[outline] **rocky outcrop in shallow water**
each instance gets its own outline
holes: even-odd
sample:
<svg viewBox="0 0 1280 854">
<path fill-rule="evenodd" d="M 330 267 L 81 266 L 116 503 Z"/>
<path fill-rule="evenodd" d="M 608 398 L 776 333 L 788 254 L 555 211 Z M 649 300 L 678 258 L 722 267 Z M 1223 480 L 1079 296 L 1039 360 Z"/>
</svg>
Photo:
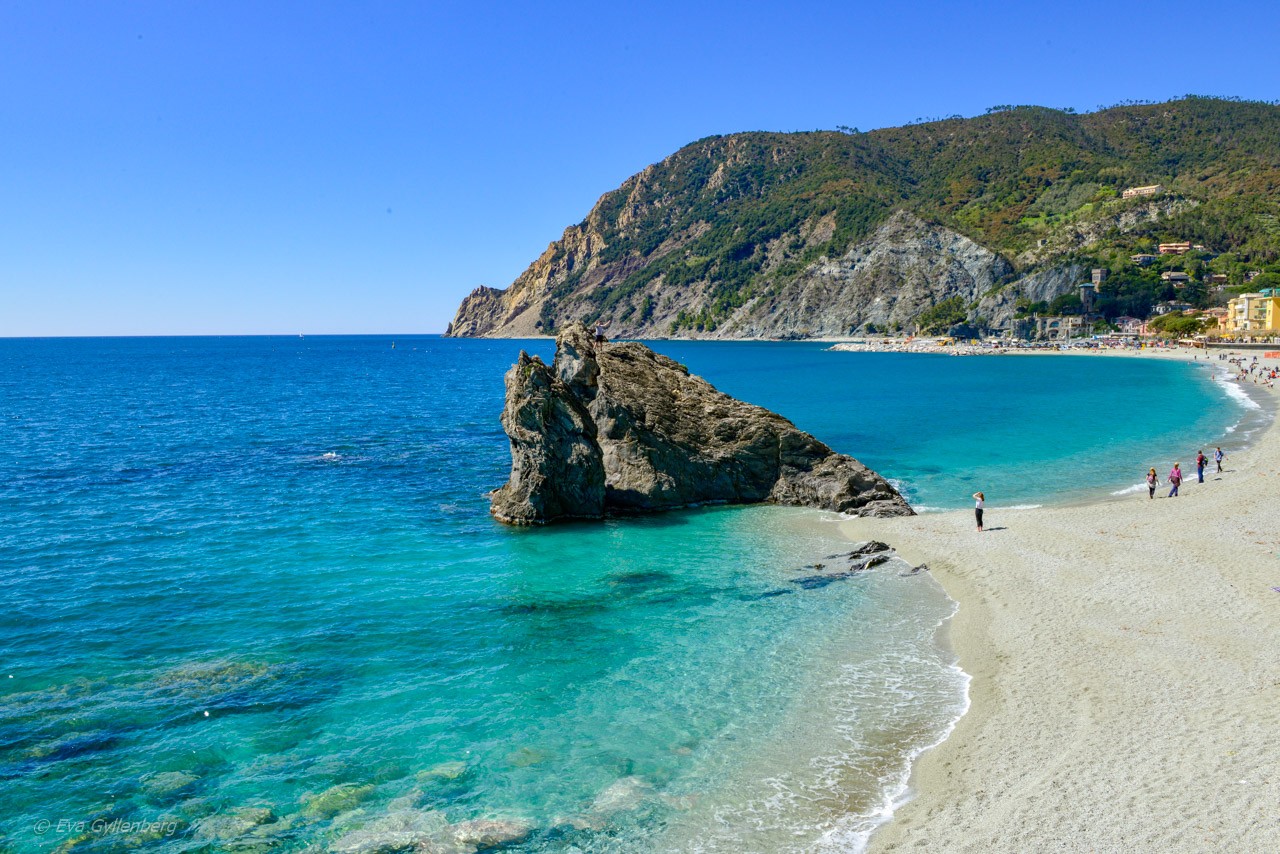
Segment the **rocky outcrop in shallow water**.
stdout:
<svg viewBox="0 0 1280 854">
<path fill-rule="evenodd" d="M 584 324 L 574 323 L 560 333 L 552 366 L 523 352 L 506 377 L 506 403 L 501 420 L 511 442 L 512 468 L 509 481 L 492 495 L 491 511 L 498 520 L 512 524 L 538 524 L 559 519 L 592 519 L 615 513 L 655 511 L 700 504 L 769 502 L 877 516 L 912 515 L 909 505 L 888 482 L 851 457 L 839 454 L 777 414 L 723 394 L 678 363 L 635 342 L 597 344 Z"/>
</svg>

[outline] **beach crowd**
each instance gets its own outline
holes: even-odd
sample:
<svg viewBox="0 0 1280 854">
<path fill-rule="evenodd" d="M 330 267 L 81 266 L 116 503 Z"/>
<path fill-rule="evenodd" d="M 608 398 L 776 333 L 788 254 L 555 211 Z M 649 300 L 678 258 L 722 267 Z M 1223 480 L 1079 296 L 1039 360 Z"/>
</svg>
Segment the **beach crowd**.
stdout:
<svg viewBox="0 0 1280 854">
<path fill-rule="evenodd" d="M 1280 370 L 1275 366 L 1267 366 L 1261 363 L 1256 355 L 1250 359 L 1244 356 L 1237 356 L 1233 354 L 1226 353 L 1217 355 L 1218 361 L 1224 361 L 1232 365 L 1234 377 L 1237 381 L 1244 382 L 1251 380 L 1254 384 L 1272 388 Z"/>
</svg>

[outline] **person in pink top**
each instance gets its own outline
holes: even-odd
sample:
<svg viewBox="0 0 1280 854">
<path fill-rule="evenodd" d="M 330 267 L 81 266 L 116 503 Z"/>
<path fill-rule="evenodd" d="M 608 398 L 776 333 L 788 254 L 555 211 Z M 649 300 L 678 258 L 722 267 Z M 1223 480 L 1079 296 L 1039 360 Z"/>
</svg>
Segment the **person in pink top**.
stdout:
<svg viewBox="0 0 1280 854">
<path fill-rule="evenodd" d="M 1177 497 L 1179 488 L 1183 477 L 1179 463 L 1175 463 L 1168 476 L 1168 480 L 1171 486 L 1169 497 Z"/>
</svg>

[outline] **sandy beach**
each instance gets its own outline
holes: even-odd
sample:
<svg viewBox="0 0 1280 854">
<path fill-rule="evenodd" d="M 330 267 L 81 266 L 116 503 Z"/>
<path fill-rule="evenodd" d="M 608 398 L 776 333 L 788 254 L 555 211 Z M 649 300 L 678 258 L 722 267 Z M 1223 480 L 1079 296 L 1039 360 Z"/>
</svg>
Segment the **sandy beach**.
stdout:
<svg viewBox="0 0 1280 854">
<path fill-rule="evenodd" d="M 887 520 L 855 519 L 842 525 L 848 538 L 887 541 L 914 563 L 925 563 L 960 606 L 948 636 L 972 680 L 970 709 L 945 743 L 921 756 L 912 772 L 912 797 L 871 840 L 871 851 L 992 852 L 1280 852 L 1280 643 L 1280 444 L 1274 419 L 1245 452 L 1227 448 L 1225 471 L 1196 484 L 1194 458 L 1203 437 L 1190 437 L 1181 463 L 1188 476 L 1178 499 L 1137 493 L 1088 505 L 1000 511 L 1000 496 L 987 495 L 986 532 L 977 534 L 971 510 Z M 1163 481 L 1174 460 L 1134 460 L 1135 482 L 1154 464 Z M 1277 395 L 1263 390 L 1255 396 L 1274 413 Z"/>
</svg>

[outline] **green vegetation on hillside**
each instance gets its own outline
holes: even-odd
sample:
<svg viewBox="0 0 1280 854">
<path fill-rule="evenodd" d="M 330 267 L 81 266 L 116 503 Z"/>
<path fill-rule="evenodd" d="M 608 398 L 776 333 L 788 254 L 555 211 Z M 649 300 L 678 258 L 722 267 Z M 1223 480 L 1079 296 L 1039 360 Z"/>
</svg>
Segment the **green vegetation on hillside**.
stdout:
<svg viewBox="0 0 1280 854">
<path fill-rule="evenodd" d="M 597 260 L 608 272 L 590 295 L 600 316 L 637 312 L 635 294 L 660 277 L 667 288 L 704 287 L 708 304 L 698 316 L 682 315 L 675 324 L 706 329 L 755 296 L 773 293 L 818 257 L 841 255 L 900 207 L 953 228 L 1016 262 L 1020 254 L 1046 244 L 1052 252 L 1031 266 L 1053 263 L 1080 247 L 1054 241 L 1064 230 L 1094 223 L 1107 232 L 1109 219 L 1151 203 L 1152 197 L 1121 199 L 1124 188 L 1161 183 L 1161 200 L 1196 202 L 1196 206 L 1123 235 L 1114 229 L 1077 260 L 1111 270 L 1100 300 L 1108 314 L 1143 314 L 1155 300 L 1172 298 L 1158 278 L 1164 267 L 1137 268 L 1127 259 L 1139 246 L 1185 239 L 1206 246 L 1205 272 L 1225 271 L 1236 284 L 1247 271 L 1280 266 L 1280 107 L 1266 103 L 1189 97 L 1169 103 L 1121 106 L 1086 115 L 1040 107 L 997 108 L 973 119 L 952 118 L 869 132 L 747 133 L 698 140 L 604 195 L 583 226 L 596 230 L 607 244 Z M 542 316 L 550 323 L 557 300 L 576 289 L 584 274 L 580 268 L 554 288 Z"/>
</svg>

